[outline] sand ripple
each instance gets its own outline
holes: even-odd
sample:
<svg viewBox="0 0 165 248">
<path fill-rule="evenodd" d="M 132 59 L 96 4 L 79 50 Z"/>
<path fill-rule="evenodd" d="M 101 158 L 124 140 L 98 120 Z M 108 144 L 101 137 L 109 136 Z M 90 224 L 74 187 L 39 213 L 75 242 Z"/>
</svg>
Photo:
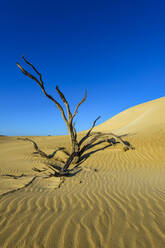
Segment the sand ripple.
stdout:
<svg viewBox="0 0 165 248">
<path fill-rule="evenodd" d="M 61 179 L 36 177 L 32 172 L 31 168 L 35 166 L 42 166 L 42 160 L 32 157 L 31 152 L 31 146 L 27 145 L 21 149 L 16 140 L 6 146 L 2 153 L 0 190 L 2 194 L 18 187 L 21 189 L 12 193 L 4 195 L 0 198 L 0 247 L 7 248 L 44 248 L 61 247 L 74 248 L 72 247 L 83 248 L 87 247 L 94 248 L 126 248 L 165 248 L 165 213 L 164 209 L 165 203 L 165 165 L 163 155 L 165 146 L 164 141 L 164 137 L 157 133 L 153 133 L 152 135 L 130 136 L 129 141 L 135 145 L 136 151 L 123 152 L 120 145 L 92 154 L 82 165 L 83 170 L 75 176 L 66 179 L 60 188 Z M 18 157 L 15 163 L 5 160 L 5 153 L 12 152 L 13 143 L 16 142 L 13 152 L 18 152 Z M 2 174 L 20 174 L 22 173 L 32 175 L 16 179 L 2 177 Z M 23 187 L 34 178 L 36 179 L 27 187 Z M 50 150 L 54 145 L 52 138 L 52 146 L 50 141 Z M 27 150 L 25 156 L 23 156 L 25 147 Z M 44 137 L 40 141 L 44 143 Z M 25 164 L 30 166 L 25 168 Z"/>
</svg>

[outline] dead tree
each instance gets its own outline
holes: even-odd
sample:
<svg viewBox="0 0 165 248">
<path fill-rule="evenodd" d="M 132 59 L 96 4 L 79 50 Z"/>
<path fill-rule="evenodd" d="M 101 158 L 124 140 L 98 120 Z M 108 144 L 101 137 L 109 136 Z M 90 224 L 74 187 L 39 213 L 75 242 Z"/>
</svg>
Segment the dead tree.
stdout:
<svg viewBox="0 0 165 248">
<path fill-rule="evenodd" d="M 58 170 L 60 171 L 55 174 L 60 176 L 69 174 L 68 173 L 68 169 L 71 163 L 74 164 L 78 163 L 82 154 L 86 151 L 88 146 L 86 145 L 82 146 L 84 142 L 86 142 L 89 138 L 93 137 L 93 139 L 89 141 L 94 143 L 96 140 L 102 138 L 106 136 L 106 141 L 108 140 L 107 135 L 109 134 L 96 133 L 92 133 L 93 128 L 94 128 L 96 123 L 100 117 L 100 116 L 96 118 L 88 132 L 86 133 L 80 141 L 78 141 L 77 136 L 77 132 L 74 123 L 74 119 L 76 115 L 81 104 L 84 103 L 87 97 L 87 92 L 85 89 L 85 94 L 81 101 L 78 103 L 75 109 L 74 113 L 71 112 L 69 104 L 63 93 L 60 90 L 58 86 L 56 86 L 56 90 L 60 97 L 66 108 L 66 114 L 61 104 L 53 97 L 49 94 L 47 93 L 42 77 L 41 73 L 34 67 L 32 63 L 30 63 L 23 55 L 22 57 L 23 59 L 26 64 L 29 65 L 38 76 L 38 78 L 30 73 L 26 70 L 18 63 L 16 63 L 24 75 L 25 75 L 36 82 L 40 87 L 42 91 L 45 95 L 48 98 L 55 104 L 61 113 L 63 119 L 67 127 L 70 138 L 71 144 L 71 154 L 69 154 L 68 158 L 63 167 L 61 169 L 57 166 L 53 166 L 49 164 L 53 170 Z M 46 158 L 52 158 L 57 151 L 58 150 L 63 149 L 61 148 L 57 149 L 56 151 L 51 154 L 48 155 L 39 149 L 36 143 L 32 140 L 26 138 L 25 141 L 29 141 L 33 144 L 35 149 L 37 153 Z M 120 140 L 126 147 L 126 144 L 120 139 Z M 116 136 L 111 133 L 111 136 L 118 137 Z"/>
</svg>

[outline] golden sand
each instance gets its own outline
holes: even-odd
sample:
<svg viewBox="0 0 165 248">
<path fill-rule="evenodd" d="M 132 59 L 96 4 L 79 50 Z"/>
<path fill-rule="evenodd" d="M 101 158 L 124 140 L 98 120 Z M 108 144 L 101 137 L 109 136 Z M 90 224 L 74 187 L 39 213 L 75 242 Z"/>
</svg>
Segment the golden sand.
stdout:
<svg viewBox="0 0 165 248">
<path fill-rule="evenodd" d="M 123 151 L 121 143 L 101 151 L 103 145 L 97 146 L 98 151 L 91 153 L 89 157 L 82 165 L 82 171 L 73 177 L 66 178 L 63 183 L 60 178 L 45 178 L 44 176 L 36 177 L 36 172 L 32 170 L 33 167 L 44 168 L 43 159 L 33 155 L 33 146 L 29 143 L 18 140 L 14 137 L 0 137 L 0 247 L 5 248 L 75 248 L 165 248 L 165 113 L 165 97 L 130 108 L 95 128 L 96 130 L 116 133 L 135 146 L 135 150 Z M 69 138 L 64 136 L 56 137 L 33 137 L 44 151 L 51 152 L 58 146 L 69 146 Z M 11 178 L 10 174 L 18 176 L 18 178 Z M 63 156 L 59 152 L 58 157 Z"/>
</svg>

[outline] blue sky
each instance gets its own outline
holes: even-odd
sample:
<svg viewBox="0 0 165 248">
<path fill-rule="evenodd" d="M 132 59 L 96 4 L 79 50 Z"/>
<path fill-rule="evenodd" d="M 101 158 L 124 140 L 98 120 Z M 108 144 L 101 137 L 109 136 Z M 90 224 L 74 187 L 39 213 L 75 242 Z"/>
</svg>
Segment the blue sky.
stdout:
<svg viewBox="0 0 165 248">
<path fill-rule="evenodd" d="M 129 0 L 122 1 L 116 0 L 110 1 L 55 1 L 30 1 L 5 0 L 1 1 L 0 16 L 0 58 L 0 134 L 11 135 L 58 135 L 67 133 L 66 127 L 56 106 L 43 95 L 39 87 L 34 82 L 23 75 L 16 66 L 16 61 L 22 63 L 21 56 L 22 54 L 33 63 L 42 74 L 47 91 L 59 100 L 55 88 L 56 84 L 63 91 L 70 103 L 72 111 L 83 95 L 86 87 L 88 92 L 88 99 L 80 108 L 76 121 L 78 131 L 89 128 L 95 118 L 101 114 L 100 123 L 128 108 L 141 103 L 164 96 L 165 86 L 165 1 L 135 1 Z"/>
</svg>

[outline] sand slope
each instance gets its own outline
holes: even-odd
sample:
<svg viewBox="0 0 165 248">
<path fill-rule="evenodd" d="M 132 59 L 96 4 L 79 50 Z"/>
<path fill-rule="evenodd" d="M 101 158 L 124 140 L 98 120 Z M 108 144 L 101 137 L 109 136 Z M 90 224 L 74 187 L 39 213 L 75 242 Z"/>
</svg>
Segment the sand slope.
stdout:
<svg viewBox="0 0 165 248">
<path fill-rule="evenodd" d="M 163 97 L 158 99 L 138 105 L 128 109 L 120 113 L 109 120 L 96 127 L 96 130 L 101 131 L 109 131 L 109 130 L 117 132 L 139 132 L 146 131 L 146 129 L 152 130 L 153 129 L 159 129 L 164 126 L 165 122 L 165 116 L 164 112 L 165 108 L 165 97 Z"/>
<path fill-rule="evenodd" d="M 19 247 L 34 248 L 52 248 L 56 247 L 79 248 L 89 247 L 96 248 L 147 248 L 165 248 L 165 242 L 165 152 L 165 119 L 164 115 L 165 103 L 165 97 L 156 100 L 134 107 L 123 112 L 97 127 L 96 130 L 103 131 L 111 131 L 125 135 L 124 139 L 129 141 L 137 149 L 124 152 L 120 144 L 101 150 L 103 144 L 93 148 L 93 152 L 82 165 L 83 170 L 75 176 L 68 178 L 61 184 L 58 178 L 51 178 L 47 180 L 43 175 L 36 177 L 36 173 L 31 169 L 34 167 L 43 168 L 43 159 L 32 155 L 33 149 L 32 145 L 18 140 L 14 137 L 0 137 L 0 187 L 1 191 L 0 202 L 0 247 L 11 248 Z M 57 137 L 33 137 L 40 145 L 43 150 L 52 152 L 58 145 L 69 146 L 68 138 L 64 136 Z M 25 175 L 16 179 L 6 176 L 1 176 L 10 174 Z M 3 194 L 18 187 L 23 188 L 7 194 Z M 33 182 L 24 187 L 34 177 Z"/>
</svg>

